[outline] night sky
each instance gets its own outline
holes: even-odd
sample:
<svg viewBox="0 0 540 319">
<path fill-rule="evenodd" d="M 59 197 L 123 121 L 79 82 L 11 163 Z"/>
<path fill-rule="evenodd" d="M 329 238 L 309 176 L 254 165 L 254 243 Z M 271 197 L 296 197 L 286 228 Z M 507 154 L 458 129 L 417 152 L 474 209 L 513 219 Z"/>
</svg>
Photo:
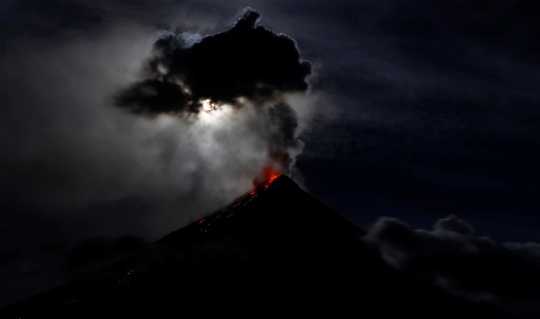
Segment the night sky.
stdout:
<svg viewBox="0 0 540 319">
<path fill-rule="evenodd" d="M 248 190 L 261 168 L 270 162 L 280 167 L 309 193 L 368 232 L 367 241 L 379 247 L 388 262 L 398 269 L 409 260 L 426 256 L 395 243 L 404 237 L 422 241 L 423 253 L 460 254 L 467 245 L 505 265 L 505 272 L 532 274 L 525 278 L 513 278 L 540 284 L 540 227 L 539 204 L 540 154 L 540 25 L 537 21 L 538 1 L 393 0 L 383 1 L 237 1 L 115 0 L 111 1 L 13 0 L 0 3 L 0 218 L 0 308 L 70 281 L 216 210 Z M 513 296 L 489 286 L 473 292 L 469 285 L 475 274 L 432 267 L 461 284 L 441 288 L 475 299 L 512 300 Z M 504 305 L 518 314 L 538 314 L 540 290 L 532 288 Z M 231 104 L 222 114 L 203 117 L 204 99 Z M 243 38 L 240 28 L 254 29 L 263 26 L 253 38 Z M 474 271 L 482 272 L 482 257 L 475 257 Z M 249 6 L 262 16 L 244 16 Z M 451 230 L 456 237 L 440 236 Z M 249 86 L 241 77 L 249 77 Z"/>
</svg>

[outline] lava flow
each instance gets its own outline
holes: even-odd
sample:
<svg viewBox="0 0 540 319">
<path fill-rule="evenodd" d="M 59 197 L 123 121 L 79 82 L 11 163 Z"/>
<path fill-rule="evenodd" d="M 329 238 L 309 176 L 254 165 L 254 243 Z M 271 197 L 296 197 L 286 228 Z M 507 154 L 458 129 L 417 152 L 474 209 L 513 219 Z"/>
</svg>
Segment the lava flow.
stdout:
<svg viewBox="0 0 540 319">
<path fill-rule="evenodd" d="M 262 170 L 258 177 L 256 177 L 253 181 L 253 192 L 255 192 L 268 188 L 272 181 L 281 175 L 282 174 L 278 171 L 272 166 L 267 166 Z"/>
</svg>

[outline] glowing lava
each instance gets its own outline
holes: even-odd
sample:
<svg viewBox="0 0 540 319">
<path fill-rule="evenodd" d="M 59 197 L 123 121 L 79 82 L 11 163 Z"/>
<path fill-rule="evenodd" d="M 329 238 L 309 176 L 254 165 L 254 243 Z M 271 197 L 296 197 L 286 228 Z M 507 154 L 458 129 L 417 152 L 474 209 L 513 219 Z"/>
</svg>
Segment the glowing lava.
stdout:
<svg viewBox="0 0 540 319">
<path fill-rule="evenodd" d="M 272 181 L 281 175 L 282 174 L 278 171 L 272 166 L 267 166 L 262 170 L 258 177 L 254 179 L 253 184 L 253 191 L 256 192 L 257 190 L 266 189 L 270 185 Z"/>
</svg>

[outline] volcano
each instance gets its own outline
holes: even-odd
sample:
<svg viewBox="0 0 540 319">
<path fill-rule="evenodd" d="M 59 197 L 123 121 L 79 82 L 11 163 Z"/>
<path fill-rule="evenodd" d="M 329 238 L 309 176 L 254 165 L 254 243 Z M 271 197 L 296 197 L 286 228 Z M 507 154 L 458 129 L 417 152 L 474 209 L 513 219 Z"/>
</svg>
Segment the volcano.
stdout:
<svg viewBox="0 0 540 319">
<path fill-rule="evenodd" d="M 324 315 L 335 317 L 355 315 L 371 318 L 393 318 L 411 315 L 422 318 L 454 318 L 462 315 L 495 318 L 510 318 L 485 304 L 475 304 L 444 293 L 433 287 L 402 276 L 389 267 L 373 252 L 363 246 L 360 238 L 366 233 L 302 190 L 287 176 L 279 176 L 263 189 L 246 193 L 218 212 L 169 234 L 149 246 L 145 251 L 114 264 L 98 273 L 10 306 L 0 311 L 1 318 L 12 318 L 149 317 L 203 317 L 213 315 L 228 315 L 256 317 L 267 315 L 291 316 Z"/>
</svg>

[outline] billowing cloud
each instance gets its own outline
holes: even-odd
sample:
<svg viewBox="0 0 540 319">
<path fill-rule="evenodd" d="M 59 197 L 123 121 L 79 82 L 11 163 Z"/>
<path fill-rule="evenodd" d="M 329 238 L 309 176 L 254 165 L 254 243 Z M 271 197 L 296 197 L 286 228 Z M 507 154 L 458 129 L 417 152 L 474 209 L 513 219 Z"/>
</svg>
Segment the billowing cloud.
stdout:
<svg viewBox="0 0 540 319">
<path fill-rule="evenodd" d="M 225 103 L 237 106 L 242 106 L 241 98 L 246 98 L 256 103 L 276 99 L 278 95 L 288 92 L 306 92 L 309 86 L 305 78 L 311 74 L 311 63 L 300 58 L 300 53 L 294 40 L 285 34 L 277 34 L 257 24 L 261 17 L 260 12 L 246 7 L 244 14 L 229 30 L 204 37 L 187 33 L 176 34 L 171 32 L 163 32 L 154 45 L 153 56 L 146 65 L 144 78 L 119 94 L 116 100 L 117 105 L 135 113 L 151 114 L 197 112 L 203 108 L 202 101 L 207 100 L 214 104 L 220 105 Z"/>
<path fill-rule="evenodd" d="M 487 237 L 474 236 L 474 227 L 453 215 L 436 222 L 433 230 L 414 230 L 400 220 L 392 218 L 381 218 L 373 226 L 363 240 L 369 246 L 376 250 L 386 262 L 403 273 L 426 281 L 451 293 L 477 302 L 482 301 L 490 303 L 521 318 L 537 318 L 540 313 L 540 243 L 506 243 L 500 244 Z"/>
</svg>

